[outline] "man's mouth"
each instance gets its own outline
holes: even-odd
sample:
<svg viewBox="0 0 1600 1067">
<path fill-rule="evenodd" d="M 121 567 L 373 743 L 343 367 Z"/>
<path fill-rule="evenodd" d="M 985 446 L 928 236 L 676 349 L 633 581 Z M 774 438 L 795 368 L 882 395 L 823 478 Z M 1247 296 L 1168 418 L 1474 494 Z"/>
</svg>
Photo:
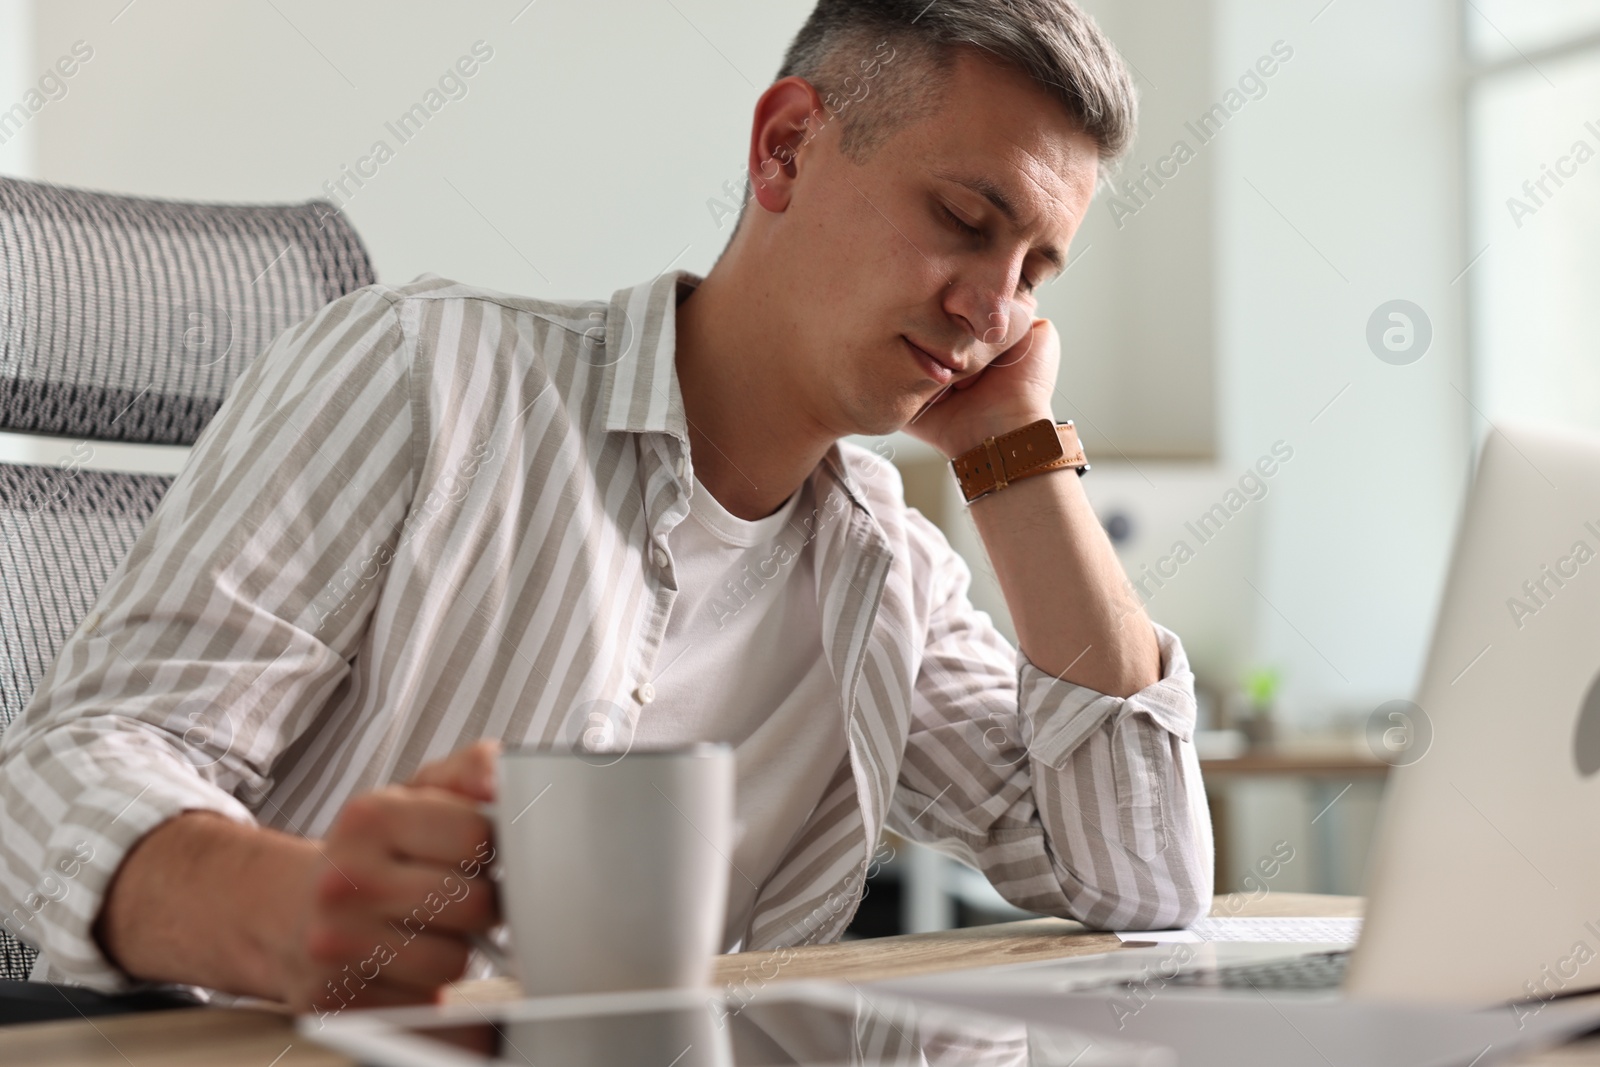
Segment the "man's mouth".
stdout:
<svg viewBox="0 0 1600 1067">
<path fill-rule="evenodd" d="M 960 370 L 959 365 L 946 361 L 917 345 L 902 334 L 901 339 L 914 359 L 919 365 L 926 376 L 942 386 L 949 385 Z"/>
</svg>

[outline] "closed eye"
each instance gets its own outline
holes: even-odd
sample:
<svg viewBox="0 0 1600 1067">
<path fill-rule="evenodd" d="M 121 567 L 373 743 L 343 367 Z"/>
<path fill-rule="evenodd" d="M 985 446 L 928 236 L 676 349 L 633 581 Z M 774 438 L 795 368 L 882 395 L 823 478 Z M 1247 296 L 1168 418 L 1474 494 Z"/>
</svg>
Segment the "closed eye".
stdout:
<svg viewBox="0 0 1600 1067">
<path fill-rule="evenodd" d="M 944 203 L 939 202 L 937 206 L 943 217 L 960 232 L 967 236 L 981 239 L 984 235 L 982 230 L 968 223 L 957 215 Z M 1018 279 L 1019 286 L 1024 292 L 1033 293 L 1038 284 L 1024 275 Z"/>
<path fill-rule="evenodd" d="M 982 231 L 966 222 L 958 216 L 941 202 L 938 206 L 945 219 L 952 224 L 961 232 L 974 237 L 982 237 Z"/>
</svg>

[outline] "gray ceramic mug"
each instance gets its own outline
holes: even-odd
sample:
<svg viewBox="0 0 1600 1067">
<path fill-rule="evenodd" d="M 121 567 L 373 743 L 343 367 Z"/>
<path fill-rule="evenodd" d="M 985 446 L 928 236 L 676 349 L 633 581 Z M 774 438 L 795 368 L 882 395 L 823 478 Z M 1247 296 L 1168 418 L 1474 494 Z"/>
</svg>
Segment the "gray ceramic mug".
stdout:
<svg viewBox="0 0 1600 1067">
<path fill-rule="evenodd" d="M 705 743 L 670 749 L 632 749 L 624 755 L 518 748 L 500 754 L 497 802 L 486 807 L 495 827 L 496 868 L 502 913 L 509 927 L 514 959 L 483 938 L 477 945 L 504 970 L 517 975 L 526 995 L 534 996 L 709 985 L 724 930 L 733 836 L 734 756 L 729 745 Z"/>
</svg>

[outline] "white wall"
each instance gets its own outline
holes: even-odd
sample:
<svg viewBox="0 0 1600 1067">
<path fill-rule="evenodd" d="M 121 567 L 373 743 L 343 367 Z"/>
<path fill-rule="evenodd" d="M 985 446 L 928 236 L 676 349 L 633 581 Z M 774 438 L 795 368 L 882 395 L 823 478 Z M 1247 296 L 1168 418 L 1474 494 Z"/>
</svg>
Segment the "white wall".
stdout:
<svg viewBox="0 0 1600 1067">
<path fill-rule="evenodd" d="M 1183 121 L 1211 102 L 1212 59 L 1208 45 L 1214 19 L 1213 0 L 1082 0 L 1128 60 L 1139 96 L 1139 130 L 1134 147 L 1096 199 L 1074 240 L 1070 270 L 1040 293 L 1040 312 L 1060 325 L 1064 341 L 1062 387 L 1057 415 L 1076 419 L 1086 447 L 1105 459 L 1213 459 L 1217 454 L 1215 229 L 1213 215 L 1214 153 L 1203 150 L 1171 179 L 1146 180 L 1147 196 L 1128 198 L 1123 183 L 1143 177 L 1143 165 L 1158 163 L 1182 130 Z"/>
<path fill-rule="evenodd" d="M 74 5 L 39 5 L 39 55 L 52 57 L 80 37 L 97 50 L 72 94 L 41 123 L 39 170 L 54 181 L 142 194 L 210 199 L 284 200 L 326 195 L 321 188 L 386 140 L 395 154 L 349 202 L 349 215 L 368 242 L 382 278 L 402 282 L 426 270 L 510 291 L 590 297 L 642 280 L 676 263 L 706 270 L 725 239 L 705 206 L 726 177 L 741 173 L 749 109 L 778 66 L 781 50 L 810 7 L 803 0 L 570 3 L 518 0 L 443 5 L 423 2 L 323 4 L 304 0 L 235 4 L 143 1 L 119 13 L 128 0 L 100 0 Z M 408 143 L 386 129 L 481 39 L 493 55 Z"/>
<path fill-rule="evenodd" d="M 0 0 L 0 109 L 7 110 L 22 99 L 31 82 L 40 73 L 33 69 L 32 28 L 32 0 Z M 10 127 L 0 128 L 0 174 L 29 177 L 34 171 L 33 130 L 31 121 L 13 132 Z"/>
<path fill-rule="evenodd" d="M 1296 448 L 1295 460 L 1280 475 L 1263 557 L 1261 657 L 1286 669 L 1285 710 L 1305 720 L 1343 709 L 1363 715 L 1385 700 L 1411 696 L 1425 651 L 1469 464 L 1462 284 L 1454 282 L 1471 257 L 1461 244 L 1460 105 L 1454 81 L 1456 6 L 1452 0 L 1399 4 L 1378 0 L 1319 0 L 1219 0 L 1216 47 L 1219 88 L 1281 38 L 1296 51 L 1270 92 L 1220 138 L 1217 188 L 1223 465 L 1239 469 L 1280 438 Z M 1368 318 L 1379 305 L 1396 297 L 1419 303 L 1433 321 L 1433 347 L 1413 365 L 1393 366 L 1377 359 L 1364 340 Z"/>
</svg>

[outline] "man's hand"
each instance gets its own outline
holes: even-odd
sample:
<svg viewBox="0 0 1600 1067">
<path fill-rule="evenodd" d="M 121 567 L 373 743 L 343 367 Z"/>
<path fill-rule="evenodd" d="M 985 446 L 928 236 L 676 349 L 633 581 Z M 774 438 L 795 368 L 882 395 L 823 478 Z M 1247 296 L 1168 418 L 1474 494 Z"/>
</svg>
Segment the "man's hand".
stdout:
<svg viewBox="0 0 1600 1067">
<path fill-rule="evenodd" d="M 905 432 L 929 444 L 950 459 L 981 443 L 987 436 L 998 436 L 1044 417 L 1052 417 L 1052 403 L 1061 356 L 1059 335 L 1049 319 L 1034 319 L 1018 341 L 1003 351 L 977 374 L 957 381 L 932 399 L 904 428 Z"/>
<path fill-rule="evenodd" d="M 1106 694 L 1125 697 L 1152 685 L 1161 678 L 1162 664 L 1155 633 L 1078 478 L 1060 473 L 1026 480 L 973 502 L 968 510 L 983 541 L 1017 631 L 1019 647 L 1044 672 Z M 1051 405 L 1061 356 L 1059 335 L 1050 320 L 1035 319 L 1024 334 L 977 374 L 957 382 L 928 403 L 904 429 L 952 459 L 993 436 L 1000 436 L 1043 418 L 1054 418 Z"/>
<path fill-rule="evenodd" d="M 190 984 L 289 1002 L 293 1008 L 327 1013 L 345 1008 L 438 1001 L 441 988 L 464 973 L 471 935 L 487 931 L 499 921 L 498 901 L 487 868 L 494 855 L 490 823 L 477 806 L 494 798 L 495 743 L 481 742 L 421 769 L 411 782 L 354 797 L 346 804 L 325 841 L 313 841 L 259 826 L 241 825 L 210 811 L 185 812 L 149 832 L 125 857 L 103 900 L 96 933 L 108 956 L 135 978 Z"/>
<path fill-rule="evenodd" d="M 463 976 L 470 951 L 469 936 L 486 932 L 499 921 L 498 902 L 486 866 L 493 858 L 492 827 L 477 805 L 494 798 L 495 743 L 481 742 L 420 770 L 411 782 L 351 798 L 322 844 L 323 867 L 316 875 L 308 903 L 304 935 L 290 958 L 287 1000 L 298 1010 L 336 1011 L 345 1008 L 439 1001 L 443 986 Z"/>
</svg>

